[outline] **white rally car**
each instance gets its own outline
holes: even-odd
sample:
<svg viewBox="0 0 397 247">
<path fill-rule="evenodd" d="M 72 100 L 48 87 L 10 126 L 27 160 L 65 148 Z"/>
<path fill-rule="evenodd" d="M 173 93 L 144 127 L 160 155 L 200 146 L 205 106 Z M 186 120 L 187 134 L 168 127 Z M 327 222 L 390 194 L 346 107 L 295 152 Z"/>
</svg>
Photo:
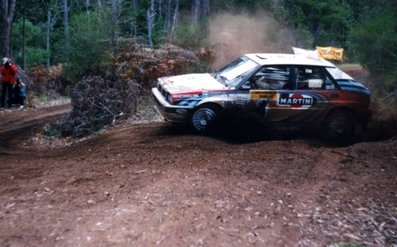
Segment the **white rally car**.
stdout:
<svg viewBox="0 0 397 247">
<path fill-rule="evenodd" d="M 227 65 L 214 73 L 190 74 L 158 78 L 157 87 L 151 88 L 156 108 L 167 121 L 177 123 L 189 123 L 198 133 L 206 133 L 219 126 L 222 120 L 231 115 L 239 117 L 249 115 L 256 116 L 265 122 L 278 125 L 297 126 L 308 126 L 313 125 L 323 127 L 330 137 L 335 138 L 350 136 L 354 134 L 357 123 L 365 124 L 370 114 L 369 108 L 370 98 L 370 93 L 368 89 L 331 63 L 325 60 L 302 55 L 286 54 L 246 54 Z"/>
</svg>

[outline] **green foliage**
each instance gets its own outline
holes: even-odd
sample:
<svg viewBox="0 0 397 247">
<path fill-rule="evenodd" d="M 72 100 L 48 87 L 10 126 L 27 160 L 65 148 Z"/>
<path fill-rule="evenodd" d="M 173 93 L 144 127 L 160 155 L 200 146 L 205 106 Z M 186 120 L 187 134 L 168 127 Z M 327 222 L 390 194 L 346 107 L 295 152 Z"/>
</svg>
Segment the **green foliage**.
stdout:
<svg viewBox="0 0 397 247">
<path fill-rule="evenodd" d="M 210 14 L 213 15 L 227 11 L 237 14 L 245 11 L 251 13 L 265 10 L 264 15 L 270 15 L 289 29 L 293 29 L 295 46 L 307 48 L 319 45 L 330 45 L 343 47 L 350 57 L 356 59 L 370 69 L 374 73 L 381 76 L 387 90 L 394 88 L 396 75 L 396 39 L 396 18 L 397 6 L 396 1 L 382 0 L 377 1 L 365 0 L 360 1 L 348 0 L 252 0 L 246 1 L 228 0 L 210 0 Z M 147 28 L 146 11 L 150 6 L 151 0 L 133 1 L 103 1 L 100 7 L 97 1 L 87 1 L 79 0 L 69 1 L 70 33 L 70 50 L 64 51 L 65 38 L 63 20 L 62 1 L 48 0 L 33 0 L 31 1 L 17 1 L 17 12 L 27 17 L 26 21 L 25 52 L 27 69 L 32 66 L 46 63 L 46 59 L 50 57 L 52 64 L 65 63 L 67 74 L 78 79 L 83 73 L 96 70 L 110 61 L 112 50 L 117 47 L 117 39 L 121 37 L 147 39 Z M 171 36 L 171 23 L 176 5 L 176 0 L 168 1 L 154 1 L 154 8 L 155 12 L 152 38 L 155 46 L 171 38 L 177 44 L 186 48 L 203 46 L 206 39 L 208 24 L 208 16 L 200 16 L 199 24 L 192 24 L 192 8 L 195 1 L 179 0 L 178 12 L 176 21 L 177 25 Z M 13 56 L 18 64 L 22 64 L 23 41 L 22 36 L 22 20 L 19 16 L 13 23 Z M 50 40 L 50 52 L 45 51 L 45 34 L 48 10 L 52 12 L 53 22 Z M 117 9 L 112 14 L 112 3 L 116 3 Z"/>
<path fill-rule="evenodd" d="M 214 9 L 221 11 L 235 11 L 237 10 L 242 11 L 240 10 L 249 11 L 255 11 L 259 9 L 266 10 L 273 10 L 279 1 L 275 0 L 248 0 L 244 1 L 234 0 L 214 0 L 216 1 L 211 1 L 212 6 L 210 6 Z"/>
<path fill-rule="evenodd" d="M 350 6 L 344 0 L 324 0 L 320 1 L 314 0 L 283 0 L 283 5 L 288 13 L 287 22 L 293 25 L 299 30 L 305 30 L 311 33 L 313 40 L 312 48 L 319 45 L 335 45 L 344 47 L 349 29 L 352 12 Z"/>
<path fill-rule="evenodd" d="M 43 23 L 46 21 L 46 17 L 47 11 L 51 3 L 52 3 L 58 0 L 17 0 L 16 3 L 16 9 L 17 13 L 19 13 L 23 16 L 25 16 L 32 20 Z"/>
<path fill-rule="evenodd" d="M 144 28 L 144 11 L 140 9 L 135 8 L 132 2 L 133 1 L 124 1 L 123 4 L 123 8 L 120 15 L 120 23 L 119 23 L 121 34 L 122 35 L 126 37 L 131 37 L 139 35 L 138 32 L 137 34 L 139 28 L 140 29 Z"/>
<path fill-rule="evenodd" d="M 50 55 L 45 49 L 34 47 L 27 47 L 26 52 L 27 55 L 26 60 L 27 67 L 37 66 L 46 63 L 47 59 Z"/>
<path fill-rule="evenodd" d="M 34 24 L 28 20 L 25 20 L 25 56 L 26 66 L 29 67 L 41 64 L 44 64 L 49 55 L 49 54 L 45 49 L 44 31 L 42 27 Z M 13 38 L 12 36 L 14 51 L 14 57 L 17 64 L 23 65 L 23 51 L 24 47 L 23 34 L 23 19 L 21 18 L 14 23 L 13 28 Z"/>
<path fill-rule="evenodd" d="M 113 39 L 110 19 L 97 12 L 92 12 L 88 13 L 83 13 L 73 17 L 71 23 L 71 39 L 70 41 L 71 47 L 69 51 L 66 52 L 69 59 L 65 69 L 66 74 L 75 80 L 81 78 L 82 75 L 88 73 L 93 73 L 99 70 L 102 66 L 106 65 L 110 62 L 111 54 L 111 44 Z"/>
<path fill-rule="evenodd" d="M 204 38 L 203 30 L 205 30 L 205 28 L 203 28 L 204 24 L 194 25 L 189 22 L 185 22 L 180 24 L 176 27 L 176 28 L 172 38 L 175 43 L 183 47 L 198 47 L 201 45 Z"/>
<path fill-rule="evenodd" d="M 385 11 L 372 18 L 362 23 L 352 30 L 350 37 L 352 49 L 352 52 L 357 60 L 363 65 L 369 69 L 372 74 L 377 76 L 383 82 L 377 86 L 379 90 L 391 91 L 397 89 L 397 69 L 397 17 L 394 12 Z"/>
<path fill-rule="evenodd" d="M 308 30 L 308 29 L 303 27 L 299 27 L 296 29 L 295 38 L 295 42 L 297 47 L 301 47 L 306 48 L 312 47 L 314 40 L 313 36 L 311 34 Z"/>
<path fill-rule="evenodd" d="M 152 31 L 152 38 L 153 42 L 156 47 L 162 43 L 166 40 L 166 35 L 167 35 L 163 27 L 164 27 L 164 23 L 163 20 L 157 20 Z"/>
</svg>

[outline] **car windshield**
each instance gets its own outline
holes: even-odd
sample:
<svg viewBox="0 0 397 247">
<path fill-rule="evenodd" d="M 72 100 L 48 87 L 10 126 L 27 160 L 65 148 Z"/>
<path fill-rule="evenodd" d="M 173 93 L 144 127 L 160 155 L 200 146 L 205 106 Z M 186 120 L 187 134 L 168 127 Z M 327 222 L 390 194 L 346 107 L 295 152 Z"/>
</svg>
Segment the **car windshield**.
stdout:
<svg viewBox="0 0 397 247">
<path fill-rule="evenodd" d="M 220 80 L 221 82 L 227 86 L 231 86 L 233 87 L 239 84 L 241 81 L 243 79 L 252 71 L 260 65 L 247 57 L 244 56 L 237 59 L 216 72 L 215 73 L 216 79 Z"/>
<path fill-rule="evenodd" d="M 347 74 L 338 68 L 336 67 L 326 67 L 327 70 L 335 80 L 351 80 L 354 79 Z"/>
</svg>

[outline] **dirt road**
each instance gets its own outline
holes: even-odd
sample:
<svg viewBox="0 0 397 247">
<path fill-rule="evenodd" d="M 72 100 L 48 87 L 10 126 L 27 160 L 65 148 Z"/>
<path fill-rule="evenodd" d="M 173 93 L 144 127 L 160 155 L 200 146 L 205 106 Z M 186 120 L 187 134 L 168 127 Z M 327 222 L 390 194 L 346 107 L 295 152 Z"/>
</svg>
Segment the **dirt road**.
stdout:
<svg viewBox="0 0 397 247">
<path fill-rule="evenodd" d="M 315 139 L 302 137 L 285 139 L 271 138 L 251 140 L 198 136 L 186 130 L 174 128 L 164 123 L 126 124 L 71 144 L 53 147 L 33 144 L 26 141 L 34 127 L 57 118 L 68 111 L 68 105 L 35 110 L 0 112 L 0 246 L 277 246 L 333 246 L 338 243 L 360 244 L 370 246 L 397 246 L 397 139 L 392 139 L 374 142 L 361 142 L 345 147 L 333 147 Z"/>
</svg>

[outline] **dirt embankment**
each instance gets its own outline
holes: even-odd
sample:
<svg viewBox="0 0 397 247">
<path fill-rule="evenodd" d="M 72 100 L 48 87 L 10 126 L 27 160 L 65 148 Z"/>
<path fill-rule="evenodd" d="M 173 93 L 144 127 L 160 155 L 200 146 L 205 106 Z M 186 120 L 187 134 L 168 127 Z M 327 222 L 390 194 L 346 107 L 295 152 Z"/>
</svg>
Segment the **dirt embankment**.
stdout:
<svg viewBox="0 0 397 247">
<path fill-rule="evenodd" d="M 31 108 L 27 109 L 17 110 L 13 109 L 5 110 L 0 111 L 0 117 L 1 121 L 0 128 L 0 145 L 6 145 L 10 141 L 20 138 L 28 137 L 36 132 L 40 131 L 39 127 L 46 123 L 53 122 L 70 111 L 71 107 L 69 104 L 63 104 L 50 107 Z"/>
<path fill-rule="evenodd" d="M 266 138 L 250 141 L 239 138 L 208 137 L 195 135 L 184 129 L 175 128 L 164 123 L 126 124 L 75 143 L 57 147 L 41 146 L 26 141 L 32 128 L 58 117 L 68 111 L 68 106 L 59 106 L 51 108 L 10 112 L 1 112 L 0 149 L 0 246 L 248 246 L 327 246 L 341 242 L 371 246 L 397 246 L 397 139 L 369 142 L 359 142 L 346 147 L 336 147 L 325 144 L 315 138 L 298 137 L 291 139 Z"/>
</svg>

